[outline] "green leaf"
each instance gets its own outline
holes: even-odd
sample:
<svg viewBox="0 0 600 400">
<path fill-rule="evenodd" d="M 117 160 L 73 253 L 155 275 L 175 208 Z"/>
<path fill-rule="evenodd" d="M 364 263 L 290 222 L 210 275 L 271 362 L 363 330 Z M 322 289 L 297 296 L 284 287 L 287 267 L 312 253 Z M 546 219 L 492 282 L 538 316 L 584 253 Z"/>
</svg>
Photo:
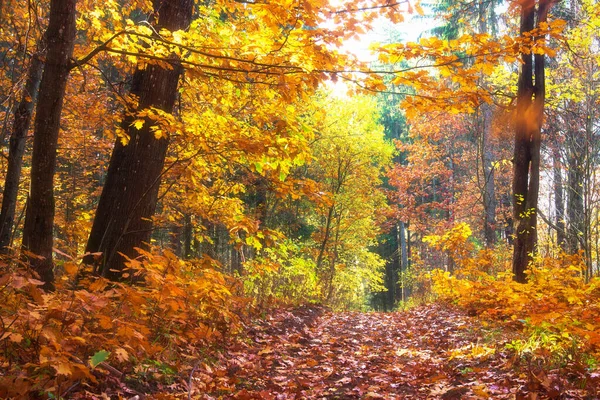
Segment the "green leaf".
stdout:
<svg viewBox="0 0 600 400">
<path fill-rule="evenodd" d="M 284 182 L 287 176 L 287 173 L 282 170 L 279 173 L 279 180 L 283 182 L 283 180 Z"/>
<path fill-rule="evenodd" d="M 111 353 L 105 350 L 101 350 L 97 352 L 90 358 L 90 365 L 94 368 L 101 363 L 107 359 L 110 354 Z"/>
</svg>

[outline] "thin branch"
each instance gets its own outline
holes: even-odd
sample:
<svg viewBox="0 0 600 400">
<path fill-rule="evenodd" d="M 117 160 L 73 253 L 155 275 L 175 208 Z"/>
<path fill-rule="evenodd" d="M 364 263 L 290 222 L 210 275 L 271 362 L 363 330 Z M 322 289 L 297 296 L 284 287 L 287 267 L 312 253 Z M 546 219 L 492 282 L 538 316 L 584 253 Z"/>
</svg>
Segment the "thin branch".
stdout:
<svg viewBox="0 0 600 400">
<path fill-rule="evenodd" d="M 391 3 L 388 3 L 376 6 L 366 7 L 355 8 L 351 8 L 340 10 L 338 10 L 331 13 L 333 14 L 338 14 L 351 13 L 382 9 L 387 8 L 393 8 L 399 5 L 408 4 L 408 1 L 403 1 Z"/>
<path fill-rule="evenodd" d="M 86 64 L 94 57 L 101 52 L 107 50 L 110 43 L 118 37 L 125 34 L 135 33 L 130 31 L 125 30 L 116 33 L 108 39 L 85 56 L 79 59 L 73 60 L 69 66 L 69 69 L 72 69 L 78 66 Z"/>
</svg>

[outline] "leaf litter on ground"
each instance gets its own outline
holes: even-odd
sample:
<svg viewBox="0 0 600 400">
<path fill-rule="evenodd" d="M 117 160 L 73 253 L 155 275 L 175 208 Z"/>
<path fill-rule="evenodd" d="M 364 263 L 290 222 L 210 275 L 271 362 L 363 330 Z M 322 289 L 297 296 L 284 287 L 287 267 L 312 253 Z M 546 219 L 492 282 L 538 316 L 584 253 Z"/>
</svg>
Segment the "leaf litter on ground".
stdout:
<svg viewBox="0 0 600 400">
<path fill-rule="evenodd" d="M 518 330 L 485 322 L 458 309 L 438 304 L 434 304 L 400 312 L 389 313 L 333 312 L 319 306 L 305 306 L 291 310 L 276 310 L 252 326 L 244 337 L 229 344 L 214 365 L 202 365 L 191 381 L 190 393 L 201 399 L 260 399 L 275 400 L 298 399 L 498 399 L 587 399 L 598 398 L 592 392 L 599 382 L 587 382 L 587 388 L 570 386 L 564 377 L 517 366 L 514 355 L 505 346 L 519 334 Z"/>
</svg>

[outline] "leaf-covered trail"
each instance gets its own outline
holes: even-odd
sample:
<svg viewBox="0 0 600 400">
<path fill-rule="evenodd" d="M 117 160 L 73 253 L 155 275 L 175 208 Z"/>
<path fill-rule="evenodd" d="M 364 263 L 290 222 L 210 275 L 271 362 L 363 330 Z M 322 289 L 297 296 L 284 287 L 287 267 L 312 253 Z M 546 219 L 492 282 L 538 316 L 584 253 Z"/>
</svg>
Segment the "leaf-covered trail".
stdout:
<svg viewBox="0 0 600 400">
<path fill-rule="evenodd" d="M 194 376 L 194 393 L 208 393 L 201 398 L 266 399 L 301 399 L 305 398 L 346 399 L 360 398 L 415 399 L 439 398 L 443 399 L 520 398 L 528 391 L 544 391 L 542 379 L 537 386 L 518 377 L 508 367 L 502 350 L 506 339 L 506 332 L 484 327 L 478 320 L 453 310 L 439 306 L 430 306 L 400 313 L 334 313 L 316 308 L 303 308 L 290 312 L 277 313 L 258 324 L 251 331 L 247 340 L 230 345 L 216 367 L 201 366 Z"/>
</svg>

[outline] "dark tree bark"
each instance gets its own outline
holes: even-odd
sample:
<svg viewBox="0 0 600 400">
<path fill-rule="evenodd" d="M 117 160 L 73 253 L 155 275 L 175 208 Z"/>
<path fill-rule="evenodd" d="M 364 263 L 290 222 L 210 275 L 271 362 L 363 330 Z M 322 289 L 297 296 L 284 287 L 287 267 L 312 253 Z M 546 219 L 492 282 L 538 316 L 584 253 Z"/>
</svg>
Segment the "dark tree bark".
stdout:
<svg viewBox="0 0 600 400">
<path fill-rule="evenodd" d="M 541 132 L 545 97 L 545 56 L 538 54 L 534 55 L 530 52 L 521 54 L 522 61 L 517 90 L 517 104 L 515 126 L 514 164 L 513 173 L 513 216 L 516 227 L 514 232 L 513 275 L 514 280 L 518 282 L 526 282 L 525 272 L 533 254 L 536 250 L 537 238 L 537 215 L 539 187 L 539 179 Z M 521 5 L 520 31 L 522 35 L 533 30 L 539 23 L 547 21 L 547 13 L 551 3 L 549 0 L 525 0 Z"/>
<path fill-rule="evenodd" d="M 56 157 L 61 114 L 70 67 L 70 60 L 73 50 L 76 31 L 76 0 L 52 0 L 50 6 L 49 22 L 46 34 L 47 51 L 45 64 L 40 86 L 36 111 L 32 158 L 30 195 L 27 206 L 22 245 L 25 257 L 44 283 L 44 289 L 52 290 L 54 278 L 52 257 L 53 237 L 53 227 L 55 207 L 54 192 L 54 175 L 56 167 Z"/>
<path fill-rule="evenodd" d="M 19 185 L 26 142 L 27 134 L 29 130 L 43 70 L 43 61 L 37 53 L 32 56 L 25 85 L 20 102 L 15 111 L 13 126 L 9 142 L 8 164 L 6 174 L 0 216 L 0 253 L 7 253 L 9 247 L 12 243 L 11 242 Z"/>
<path fill-rule="evenodd" d="M 243 248 L 240 247 L 239 250 L 236 246 L 232 246 L 230 247 L 231 255 L 230 257 L 231 261 L 231 268 L 232 272 L 238 273 L 240 277 L 241 276 L 243 272 L 243 265 L 242 254 Z"/>
<path fill-rule="evenodd" d="M 182 241 L 183 231 L 184 227 L 180 225 L 173 225 L 169 233 L 170 237 L 170 242 L 169 246 L 173 253 L 179 257 L 183 258 L 183 250 Z"/>
<path fill-rule="evenodd" d="M 152 229 L 152 220 L 158 199 L 158 194 L 168 143 L 166 138 L 156 139 L 150 129 L 152 122 L 147 119 L 140 130 L 131 125 L 135 116 L 128 113 L 124 119 L 123 126 L 130 138 L 127 146 L 117 141 L 111 157 L 106 180 L 99 202 L 86 250 L 91 253 L 102 252 L 102 261 L 95 271 L 111 279 L 118 279 L 124 266 L 125 259 L 122 255 L 131 258 L 137 256 L 136 248 L 145 248 L 150 240 Z M 153 107 L 172 113 L 177 94 L 178 83 L 183 69 L 175 58 L 170 62 L 172 68 L 166 68 L 156 65 L 149 65 L 144 69 L 136 70 L 131 92 L 139 98 L 138 111 Z M 193 0 L 154 0 L 154 9 L 159 18 L 155 26 L 156 31 L 165 28 L 172 31 L 188 28 L 192 17 Z"/>
</svg>

